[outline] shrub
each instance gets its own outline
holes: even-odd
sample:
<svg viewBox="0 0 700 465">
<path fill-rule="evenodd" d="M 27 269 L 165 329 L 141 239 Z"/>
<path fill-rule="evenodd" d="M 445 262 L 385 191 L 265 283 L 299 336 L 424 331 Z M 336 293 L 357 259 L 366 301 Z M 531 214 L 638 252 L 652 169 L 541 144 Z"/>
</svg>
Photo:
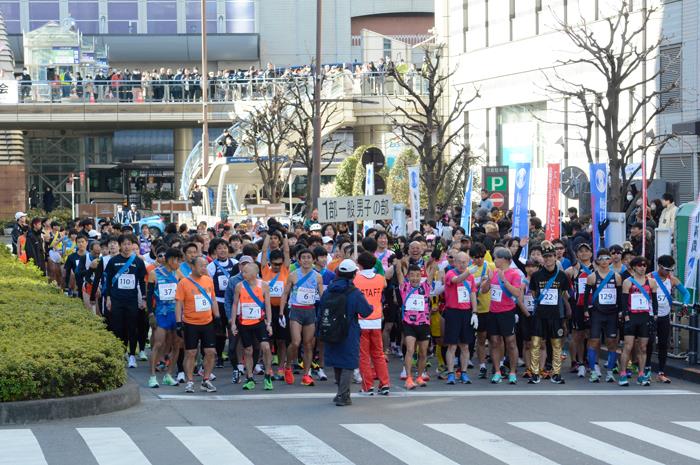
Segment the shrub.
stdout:
<svg viewBox="0 0 700 465">
<path fill-rule="evenodd" d="M 0 374 L 0 401 L 12 401 L 73 396 L 115 389 L 126 383 L 126 374 L 123 357 L 124 349 L 122 343 L 107 331 L 101 319 L 89 313 L 78 300 L 65 297 L 60 290 L 46 283 L 46 279 L 36 267 L 22 264 L 6 251 L 0 248 Z"/>
</svg>

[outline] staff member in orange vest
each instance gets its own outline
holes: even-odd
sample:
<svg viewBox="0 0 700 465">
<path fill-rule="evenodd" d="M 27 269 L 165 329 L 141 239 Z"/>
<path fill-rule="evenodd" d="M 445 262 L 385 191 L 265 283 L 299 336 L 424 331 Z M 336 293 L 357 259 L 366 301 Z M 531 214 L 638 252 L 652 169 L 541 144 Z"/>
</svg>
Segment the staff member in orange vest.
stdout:
<svg viewBox="0 0 700 465">
<path fill-rule="evenodd" d="M 272 358 L 269 341 L 273 333 L 271 319 L 270 292 L 268 283 L 258 279 L 258 267 L 254 263 L 245 267 L 242 272 L 244 280 L 236 285 L 233 308 L 236 308 L 236 318 L 231 319 L 231 330 L 235 337 L 239 332 L 245 355 L 246 381 L 243 385 L 243 390 L 251 390 L 255 388 L 255 382 L 253 378 L 253 345 L 256 339 L 260 346 L 266 371 L 264 379 L 264 390 L 273 390 L 272 377 Z"/>
<path fill-rule="evenodd" d="M 214 284 L 207 271 L 207 260 L 201 256 L 193 259 L 188 264 L 191 269 L 190 275 L 180 280 L 176 290 L 176 330 L 179 337 L 184 333 L 185 351 L 184 367 L 187 378 L 185 392 L 194 392 L 193 373 L 197 349 L 200 343 L 204 351 L 204 377 L 201 387 L 201 391 L 212 392 L 217 392 L 210 380 L 215 359 L 216 352 L 215 347 L 215 325 L 220 325 L 220 315 L 216 299 Z"/>
<path fill-rule="evenodd" d="M 380 395 L 389 395 L 390 383 L 387 363 L 384 355 L 382 339 L 382 295 L 386 285 L 386 281 L 384 277 L 375 273 L 374 269 L 376 262 L 374 255 L 368 252 L 363 252 L 358 258 L 358 262 L 361 271 L 357 274 L 354 280 L 354 285 L 364 294 L 366 299 L 373 309 L 372 314 L 368 317 L 359 320 L 361 330 L 360 347 L 360 371 L 363 381 L 362 393 L 369 395 L 374 395 L 374 373 L 380 380 L 379 391 Z"/>
</svg>

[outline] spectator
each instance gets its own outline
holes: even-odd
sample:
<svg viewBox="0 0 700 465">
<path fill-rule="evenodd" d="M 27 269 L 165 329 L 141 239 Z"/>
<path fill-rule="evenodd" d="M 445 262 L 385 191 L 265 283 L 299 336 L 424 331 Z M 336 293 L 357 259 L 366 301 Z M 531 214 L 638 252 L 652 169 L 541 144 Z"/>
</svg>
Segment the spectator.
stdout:
<svg viewBox="0 0 700 465">
<path fill-rule="evenodd" d="M 311 216 L 304 221 L 304 229 L 308 231 L 309 229 L 310 231 L 311 226 L 315 224 L 319 224 L 318 219 L 318 209 L 314 208 L 311 213 Z"/>
<path fill-rule="evenodd" d="M 677 213 L 677 207 L 674 202 L 674 198 L 672 194 L 668 193 L 664 193 L 662 197 L 661 201 L 663 209 L 660 216 L 659 227 L 662 228 L 666 228 L 671 230 L 671 234 L 673 235 L 675 231 L 675 221 Z"/>
<path fill-rule="evenodd" d="M 630 228 L 630 235 L 629 240 L 632 246 L 635 256 L 643 256 L 651 261 L 653 257 L 654 248 L 653 235 L 650 231 L 644 231 L 646 235 L 646 243 L 644 246 L 644 254 L 642 254 L 643 244 L 643 226 L 642 223 L 634 223 Z"/>
<path fill-rule="evenodd" d="M 15 215 L 15 223 L 13 227 L 11 235 L 12 245 L 13 254 L 18 255 L 18 247 L 19 239 L 21 235 L 26 233 L 27 229 L 26 219 L 27 217 L 26 213 L 22 212 L 17 212 Z"/>
<path fill-rule="evenodd" d="M 43 195 L 43 206 L 44 210 L 48 213 L 54 209 L 55 199 L 51 186 L 46 186 L 45 191 Z"/>
<path fill-rule="evenodd" d="M 531 217 L 529 221 L 529 242 L 531 246 L 539 246 L 541 242 L 545 239 L 545 232 L 542 226 L 542 221 L 537 217 Z"/>
<path fill-rule="evenodd" d="M 492 201 L 489 197 L 489 192 L 485 189 L 481 189 L 480 196 L 481 194 L 481 200 L 479 204 L 479 209 L 483 208 L 490 212 L 493 207 L 494 207 Z"/>
<path fill-rule="evenodd" d="M 46 275 L 46 260 L 44 242 L 42 235 L 42 219 L 37 217 L 32 219 L 31 228 L 27 231 L 25 248 L 27 260 L 33 260 L 34 264 Z"/>
</svg>

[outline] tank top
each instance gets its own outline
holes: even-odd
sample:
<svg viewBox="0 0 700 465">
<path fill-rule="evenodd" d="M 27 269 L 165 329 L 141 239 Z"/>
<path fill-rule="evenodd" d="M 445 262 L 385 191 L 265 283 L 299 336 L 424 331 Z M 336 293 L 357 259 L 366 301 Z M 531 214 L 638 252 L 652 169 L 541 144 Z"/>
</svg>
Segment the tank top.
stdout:
<svg viewBox="0 0 700 465">
<path fill-rule="evenodd" d="M 580 307 L 584 306 L 584 296 L 587 279 L 590 273 L 589 273 L 582 267 L 586 265 L 584 265 L 580 262 L 578 262 L 579 266 L 577 273 L 574 278 L 572 283 L 574 292 L 574 296 L 575 304 Z"/>
<path fill-rule="evenodd" d="M 318 272 L 312 269 L 309 276 L 302 282 L 302 280 L 305 276 L 300 267 L 293 272 L 297 274 L 297 283 L 293 286 L 290 299 L 290 305 L 296 308 L 309 309 L 313 309 L 318 298 L 317 281 Z"/>
<path fill-rule="evenodd" d="M 430 287 L 427 283 L 421 283 L 416 289 L 406 280 L 401 286 L 400 290 L 403 302 L 402 307 L 402 321 L 407 324 L 412 325 L 422 325 L 430 323 L 430 305 L 429 301 Z"/>
<path fill-rule="evenodd" d="M 664 317 L 670 314 L 671 308 L 671 303 L 668 299 L 666 295 L 659 284 L 659 288 L 656 295 L 658 307 L 658 317 Z M 661 281 L 661 282 L 668 292 L 670 295 L 672 291 L 672 284 L 670 278 L 665 279 Z"/>
<path fill-rule="evenodd" d="M 225 262 L 221 262 L 215 258 L 208 266 L 211 270 L 213 264 L 214 272 L 211 276 L 214 283 L 215 293 L 218 302 L 224 302 L 225 293 L 228 286 L 228 282 L 231 276 L 234 266 L 233 262 L 228 258 Z"/>
<path fill-rule="evenodd" d="M 618 309 L 617 304 L 617 287 L 614 275 L 606 284 L 604 288 L 599 292 L 597 298 L 592 303 L 594 308 L 598 311 L 605 314 L 612 314 L 617 313 Z M 596 278 L 593 292 L 595 292 L 606 277 L 602 277 L 596 270 L 595 275 Z M 614 273 L 614 271 L 610 269 L 610 273 Z"/>
<path fill-rule="evenodd" d="M 248 326 L 257 324 L 263 321 L 265 317 L 265 308 L 260 306 L 260 305 L 249 293 L 243 281 L 240 288 L 239 297 L 238 315 L 240 324 L 243 325 Z M 254 287 L 251 288 L 254 294 L 261 303 L 264 303 L 264 298 L 263 289 L 261 283 L 262 281 L 258 279 Z"/>
<path fill-rule="evenodd" d="M 651 313 L 652 309 L 651 304 L 640 290 L 635 284 L 632 284 L 629 290 L 629 306 L 630 312 L 636 314 Z M 649 297 L 651 297 L 651 289 L 647 278 L 641 286 Z"/>
<path fill-rule="evenodd" d="M 168 271 L 163 265 L 155 269 L 156 279 L 154 294 L 156 301 L 156 314 L 161 315 L 165 315 L 175 311 L 175 297 L 178 281 L 175 274 Z"/>
</svg>

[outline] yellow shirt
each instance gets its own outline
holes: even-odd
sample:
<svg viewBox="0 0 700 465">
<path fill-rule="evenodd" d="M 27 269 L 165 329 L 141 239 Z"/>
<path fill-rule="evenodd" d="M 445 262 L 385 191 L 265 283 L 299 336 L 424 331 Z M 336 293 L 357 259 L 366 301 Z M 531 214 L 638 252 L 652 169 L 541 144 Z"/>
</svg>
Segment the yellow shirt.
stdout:
<svg viewBox="0 0 700 465">
<path fill-rule="evenodd" d="M 495 270 L 495 265 L 485 260 L 483 265 L 480 267 L 473 265 L 469 267 L 469 271 L 473 276 L 478 288 L 480 286 L 482 277 L 483 275 L 483 279 L 488 279 L 488 272 Z M 490 292 L 482 293 L 477 291 L 477 313 L 488 313 L 490 305 Z M 487 267 L 484 269 L 484 265 Z"/>
</svg>

